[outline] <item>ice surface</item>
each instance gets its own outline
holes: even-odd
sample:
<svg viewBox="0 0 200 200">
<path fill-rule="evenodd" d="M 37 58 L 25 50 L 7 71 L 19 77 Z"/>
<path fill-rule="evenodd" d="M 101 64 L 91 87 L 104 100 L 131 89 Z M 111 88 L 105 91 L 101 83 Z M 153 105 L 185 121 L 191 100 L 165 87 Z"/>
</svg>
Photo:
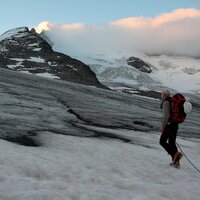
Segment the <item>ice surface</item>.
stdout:
<svg viewBox="0 0 200 200">
<path fill-rule="evenodd" d="M 146 200 L 150 199 L 159 200 L 166 200 L 170 199 L 177 200 L 199 199 L 200 175 L 183 156 L 181 170 L 170 167 L 170 156 L 159 146 L 159 129 L 161 121 L 161 115 L 159 107 L 160 100 L 151 98 L 145 98 L 134 94 L 130 95 L 57 80 L 53 80 L 3 69 L 0 69 L 0 91 L 1 95 L 0 108 L 0 137 L 4 139 L 0 139 L 0 200 L 7 200 L 74 200 L 78 199 L 89 200 L 118 200 Z M 190 121 L 180 126 L 178 139 L 177 141 L 187 155 L 198 168 L 200 167 L 199 155 L 200 151 L 199 125 L 193 122 L 198 121 L 200 111 L 198 106 L 199 96 L 195 95 L 197 103 L 189 117 Z M 16 138 L 25 135 L 38 142 L 38 147 L 25 146 L 3 140 L 11 137 Z"/>
</svg>

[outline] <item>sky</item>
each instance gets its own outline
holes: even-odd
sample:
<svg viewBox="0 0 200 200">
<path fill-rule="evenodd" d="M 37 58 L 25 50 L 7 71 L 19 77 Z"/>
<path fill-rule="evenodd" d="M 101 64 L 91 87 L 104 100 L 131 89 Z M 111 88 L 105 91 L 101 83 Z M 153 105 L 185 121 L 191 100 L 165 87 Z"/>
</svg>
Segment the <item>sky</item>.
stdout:
<svg viewBox="0 0 200 200">
<path fill-rule="evenodd" d="M 200 47 L 199 43 L 200 37 L 200 0 L 100 0 L 46 0 L 20 0 L 16 1 L 10 0 L 0 0 L 1 10 L 0 15 L 1 21 L 0 32 L 3 33 L 8 30 L 14 28 L 24 26 L 31 28 L 35 27 L 38 33 L 44 30 L 48 31 L 49 36 L 55 45 L 56 50 L 67 54 L 76 52 L 77 53 L 105 52 L 109 53 L 114 51 L 125 50 L 131 54 L 134 50 L 157 54 L 158 52 L 190 56 L 200 56 Z"/>
<path fill-rule="evenodd" d="M 0 15 L 1 21 L 0 34 L 10 29 L 20 26 L 24 26 L 33 27 L 43 21 L 48 21 L 53 23 L 62 24 L 80 23 L 89 24 L 103 24 L 118 20 L 123 18 L 144 16 L 145 17 L 154 17 L 159 15 L 165 12 L 170 12 L 178 8 L 193 8 L 200 9 L 200 0 L 100 0 L 42 0 L 0 0 L 1 10 Z"/>
</svg>

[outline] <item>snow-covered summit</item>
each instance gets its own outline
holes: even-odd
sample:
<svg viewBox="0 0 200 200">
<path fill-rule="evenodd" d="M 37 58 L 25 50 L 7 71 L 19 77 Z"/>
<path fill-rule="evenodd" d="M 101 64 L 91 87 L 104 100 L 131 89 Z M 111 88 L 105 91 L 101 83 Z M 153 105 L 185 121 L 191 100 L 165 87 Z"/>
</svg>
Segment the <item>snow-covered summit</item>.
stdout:
<svg viewBox="0 0 200 200">
<path fill-rule="evenodd" d="M 28 35 L 29 30 L 28 29 L 27 27 L 18 27 L 20 28 L 15 28 L 7 31 L 0 36 L 0 41 L 6 39 L 17 37 L 20 38 L 18 37 L 23 37 L 27 35 Z"/>
</svg>

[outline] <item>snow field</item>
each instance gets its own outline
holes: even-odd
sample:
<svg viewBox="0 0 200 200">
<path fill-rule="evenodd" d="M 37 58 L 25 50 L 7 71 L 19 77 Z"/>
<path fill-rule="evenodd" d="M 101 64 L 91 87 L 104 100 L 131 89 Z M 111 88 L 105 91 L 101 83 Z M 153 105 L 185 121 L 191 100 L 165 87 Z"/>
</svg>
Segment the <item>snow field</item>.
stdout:
<svg viewBox="0 0 200 200">
<path fill-rule="evenodd" d="M 167 154 L 158 144 L 159 138 L 158 133 L 155 134 L 130 131 L 130 137 L 133 136 L 133 143 L 128 143 L 113 139 L 99 138 L 87 138 L 70 136 L 58 135 L 48 132 L 39 133 L 38 139 L 44 144 L 40 147 L 27 147 L 0 140 L 0 149 L 2 153 L 0 156 L 0 199 L 5 200 L 69 200 L 100 200 L 104 199 L 109 200 L 128 200 L 132 199 L 137 200 L 145 200 L 149 199 L 160 200 L 172 199 L 177 200 L 183 199 L 186 200 L 190 199 L 197 200 L 200 194 L 199 188 L 200 184 L 199 174 L 191 167 L 185 158 L 182 159 L 182 167 L 180 170 L 172 168 L 167 164 L 171 161 Z M 197 159 L 200 152 L 200 145 L 199 141 L 192 141 L 184 140 L 179 138 L 178 141 L 190 158 L 200 167 L 200 163 Z M 153 148 L 137 144 L 136 138 L 139 138 Z"/>
</svg>

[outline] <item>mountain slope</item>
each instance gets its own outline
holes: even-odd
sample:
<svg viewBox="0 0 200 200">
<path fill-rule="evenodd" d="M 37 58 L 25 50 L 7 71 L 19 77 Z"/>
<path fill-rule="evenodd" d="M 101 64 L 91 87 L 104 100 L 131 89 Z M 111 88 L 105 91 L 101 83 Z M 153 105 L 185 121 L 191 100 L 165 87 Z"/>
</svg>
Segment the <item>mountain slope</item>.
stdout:
<svg viewBox="0 0 200 200">
<path fill-rule="evenodd" d="M 99 55 L 95 54 L 91 55 L 77 55 L 76 57 L 82 60 L 89 65 L 96 74 L 99 80 L 106 85 L 119 90 L 124 90 L 124 89 L 132 91 L 137 90 L 149 90 L 160 91 L 164 89 L 164 88 L 168 88 L 174 92 L 178 91 L 185 93 L 200 93 L 200 59 L 191 58 L 187 57 L 175 57 L 162 55 L 158 56 L 149 56 L 139 53 L 135 53 L 140 62 L 139 65 L 135 61 L 129 66 L 131 59 L 132 61 L 133 56 L 115 55 Z M 140 67 L 145 67 L 146 64 L 147 68 L 144 70 L 150 73 L 143 72 Z"/>
<path fill-rule="evenodd" d="M 96 77 L 96 75 L 92 72 L 88 66 L 83 63 L 64 54 L 53 51 L 50 45 L 36 33 L 33 28 L 30 32 L 27 27 L 22 27 L 7 31 L 7 32 L 0 36 L 0 67 L 24 72 L 31 73 L 47 77 L 60 79 L 82 84 L 94 86 L 102 88 L 107 88 L 101 84 Z"/>
</svg>

